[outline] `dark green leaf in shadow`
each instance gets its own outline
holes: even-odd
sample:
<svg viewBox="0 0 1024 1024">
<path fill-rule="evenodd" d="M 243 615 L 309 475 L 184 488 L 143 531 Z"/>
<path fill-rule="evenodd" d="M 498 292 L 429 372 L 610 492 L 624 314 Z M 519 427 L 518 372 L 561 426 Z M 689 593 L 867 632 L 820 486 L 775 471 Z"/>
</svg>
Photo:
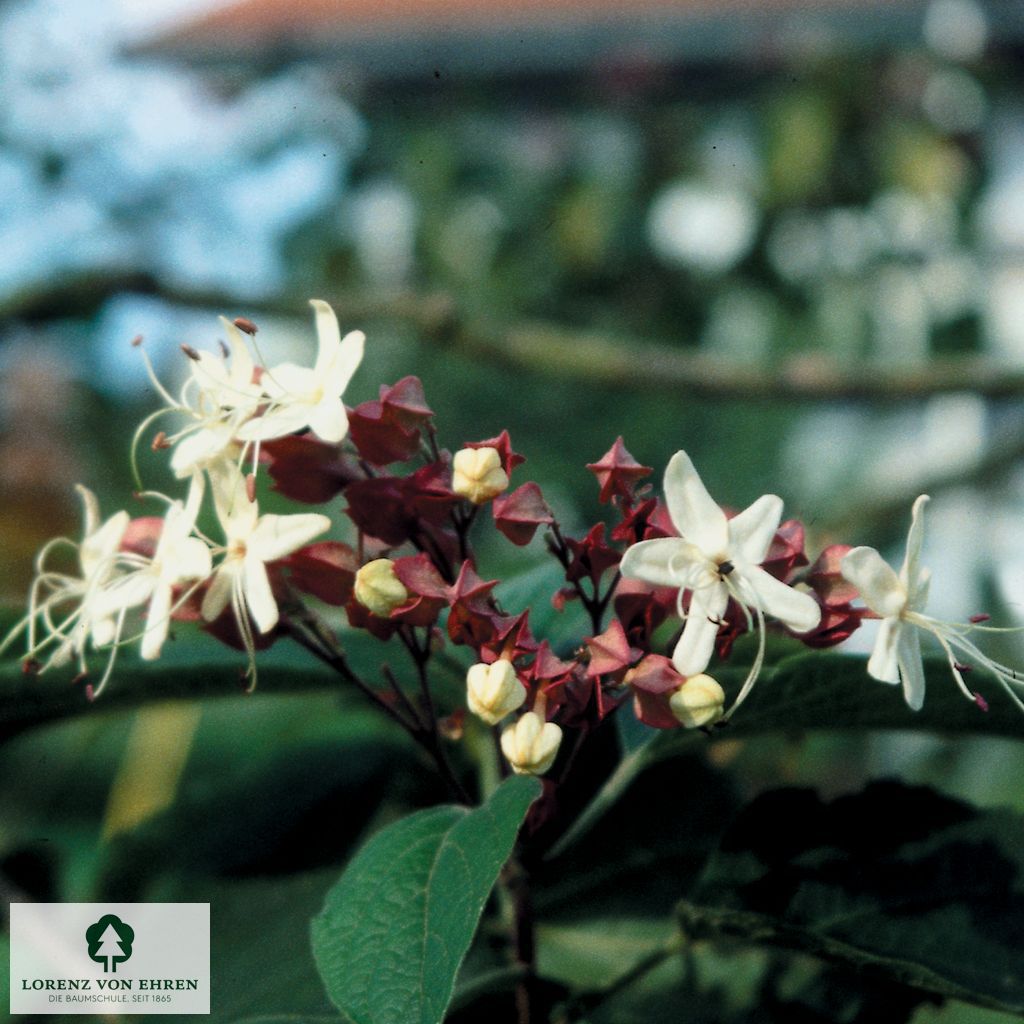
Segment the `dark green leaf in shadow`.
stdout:
<svg viewBox="0 0 1024 1024">
<path fill-rule="evenodd" d="M 601 915 L 621 914 L 630 919 L 666 920 L 666 908 L 686 894 L 739 808 L 739 799 L 727 774 L 714 768 L 697 752 L 653 764 L 633 780 L 625 794 L 578 843 L 534 868 L 534 905 L 545 922 L 592 917 L 598 907 Z"/>
<path fill-rule="evenodd" d="M 1024 942 L 1024 818 L 1008 812 L 981 811 L 922 787 L 876 782 L 860 793 L 825 804 L 810 790 L 781 790 L 757 798 L 732 826 L 692 895 L 679 909 L 684 927 L 692 936 L 731 935 L 800 950 L 924 992 L 1006 1010 L 1024 1009 L 1024 978 L 1018 961 Z"/>
<path fill-rule="evenodd" d="M 774 668 L 765 671 L 749 697 L 726 727 L 715 730 L 710 739 L 746 737 L 771 732 L 797 733 L 808 730 L 913 730 L 945 734 L 969 733 L 1024 739 L 1024 716 L 993 682 L 989 712 L 984 712 L 964 698 L 950 677 L 948 663 L 930 659 L 925 663 L 928 691 L 923 710 L 914 713 L 906 707 L 899 688 L 876 682 L 867 675 L 865 659 L 833 653 L 805 652 L 782 659 Z M 679 729 L 659 732 L 652 729 L 648 743 L 635 747 L 621 762 L 583 814 L 549 854 L 554 857 L 580 839 L 619 800 L 637 776 L 653 765 L 709 741 L 703 732 Z M 746 670 L 731 667 L 714 673 L 728 691 L 740 682 Z"/>
</svg>

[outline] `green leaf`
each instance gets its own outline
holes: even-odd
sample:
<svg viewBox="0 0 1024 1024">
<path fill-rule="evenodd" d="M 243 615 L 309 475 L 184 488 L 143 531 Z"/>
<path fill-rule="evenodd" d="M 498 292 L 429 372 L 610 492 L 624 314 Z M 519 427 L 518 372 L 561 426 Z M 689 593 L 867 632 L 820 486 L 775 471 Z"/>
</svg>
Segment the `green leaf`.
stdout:
<svg viewBox="0 0 1024 1024">
<path fill-rule="evenodd" d="M 666 918 L 655 920 L 622 916 L 608 916 L 564 924 L 540 924 L 537 929 L 538 951 L 537 969 L 541 976 L 575 987 L 599 988 L 624 973 L 635 964 L 664 946 L 673 935 L 678 935 L 678 924 Z"/>
<path fill-rule="evenodd" d="M 381 831 L 358 853 L 328 896 L 323 910 L 312 922 L 313 951 L 323 980 L 333 1003 L 357 1024 L 436 1024 L 442 1020 L 451 999 L 456 975 L 471 942 L 485 904 L 501 868 L 509 856 L 524 814 L 542 788 L 534 777 L 513 777 L 502 784 L 482 807 L 472 810 L 449 805 L 419 812 Z"/>
<path fill-rule="evenodd" d="M 683 927 L 692 937 L 731 936 L 801 951 L 864 972 L 866 976 L 1008 1012 L 1024 1010 L 1024 977 L 1019 968 L 1020 949 L 1024 946 L 1024 817 L 1003 811 L 981 811 L 922 787 L 876 782 L 862 792 L 825 804 L 810 790 L 778 790 L 754 800 L 728 831 L 692 895 L 679 909 Z"/>
<path fill-rule="evenodd" d="M 246 1017 L 235 1020 L 231 1024 L 341 1024 L 343 1019 L 336 1016 L 317 1016 L 301 1014 L 272 1014 Z"/>
<path fill-rule="evenodd" d="M 867 675 L 865 658 L 805 651 L 785 658 L 772 668 L 765 670 L 749 697 L 726 727 L 713 731 L 710 739 L 730 739 L 774 732 L 798 732 L 806 730 L 909 730 L 940 733 L 968 733 L 1024 739 L 1024 716 L 992 681 L 988 713 L 966 700 L 955 685 L 945 661 L 927 660 L 925 666 L 928 689 L 923 709 L 914 713 L 904 703 L 900 688 L 879 683 Z M 580 839 L 621 797 L 637 776 L 659 762 L 675 757 L 709 740 L 702 731 L 682 730 L 652 731 L 647 743 L 633 746 L 585 811 L 548 855 L 556 856 Z M 730 667 L 714 673 L 727 690 L 736 688 L 747 670 Z M 986 691 L 984 675 L 975 684 Z"/>
<path fill-rule="evenodd" d="M 0 664 L 0 741 L 29 728 L 68 717 L 105 710 L 124 710 L 163 700 L 189 700 L 244 696 L 239 673 L 245 666 L 244 654 L 183 626 L 177 643 L 169 644 L 158 662 L 144 662 L 133 653 L 122 654 L 102 696 L 92 704 L 86 699 L 84 687 L 68 685 L 71 672 L 54 670 L 41 676 L 25 675 L 16 659 Z M 271 648 L 257 654 L 259 681 L 255 696 L 352 689 L 336 674 L 299 646 L 282 639 Z M 343 630 L 339 635 L 349 663 L 369 684 L 378 684 L 382 651 L 381 643 L 363 632 Z M 96 660 L 97 668 L 102 664 L 102 653 Z"/>
<path fill-rule="evenodd" d="M 965 698 L 956 685 L 945 660 L 925 659 L 927 690 L 924 707 L 915 713 L 905 705 L 900 687 L 880 683 L 867 675 L 865 659 L 836 653 L 802 651 L 781 660 L 758 681 L 750 697 L 734 716 L 723 735 L 738 736 L 770 731 L 805 729 L 895 729 L 950 733 L 968 732 L 1024 738 L 1024 717 L 995 680 L 978 671 L 969 680 L 989 701 L 990 711 L 984 712 Z"/>
</svg>

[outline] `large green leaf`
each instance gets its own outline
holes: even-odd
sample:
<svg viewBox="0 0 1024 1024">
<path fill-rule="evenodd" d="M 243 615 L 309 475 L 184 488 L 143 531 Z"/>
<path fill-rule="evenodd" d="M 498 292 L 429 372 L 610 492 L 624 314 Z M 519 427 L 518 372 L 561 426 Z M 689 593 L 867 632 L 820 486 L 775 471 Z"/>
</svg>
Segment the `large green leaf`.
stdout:
<svg viewBox="0 0 1024 1024">
<path fill-rule="evenodd" d="M 1020 969 L 1020 951 L 1024 946 L 1024 818 L 1006 811 L 980 811 L 928 789 L 891 783 L 874 783 L 862 792 L 825 804 L 810 790 L 779 790 L 756 799 L 737 819 L 688 900 L 679 907 L 684 929 L 694 937 L 728 935 L 803 951 L 829 961 L 857 968 L 868 978 L 899 983 L 940 997 L 953 997 L 996 1009 L 1024 1011 L 1024 974 Z"/>
<path fill-rule="evenodd" d="M 930 660 L 925 663 L 928 690 L 924 708 L 916 713 L 907 708 L 899 688 L 879 683 L 867 676 L 865 659 L 833 653 L 804 652 L 782 659 L 775 667 L 765 670 L 751 694 L 726 727 L 713 731 L 711 740 L 737 738 L 772 732 L 795 733 L 806 730 L 869 730 L 892 729 L 942 733 L 970 733 L 1024 739 L 1024 717 L 993 680 L 988 686 L 983 675 L 976 682 L 991 700 L 987 713 L 965 699 L 951 678 L 946 661 Z M 681 730 L 651 731 L 649 741 L 640 745 L 631 737 L 629 752 L 585 811 L 552 851 L 552 857 L 576 842 L 616 803 L 639 775 L 661 761 L 675 757 L 710 739 L 702 731 Z M 735 687 L 747 670 L 730 667 L 715 674 L 728 689 Z"/>
<path fill-rule="evenodd" d="M 312 922 L 313 953 L 333 1003 L 356 1024 L 436 1024 L 442 1020 L 452 996 L 457 971 L 469 947 L 483 908 L 500 870 L 509 855 L 526 811 L 541 789 L 537 779 L 516 776 L 503 783 L 483 806 L 473 810 L 448 805 L 419 812 L 381 831 L 360 851 L 328 895 L 323 911 Z"/>
</svg>

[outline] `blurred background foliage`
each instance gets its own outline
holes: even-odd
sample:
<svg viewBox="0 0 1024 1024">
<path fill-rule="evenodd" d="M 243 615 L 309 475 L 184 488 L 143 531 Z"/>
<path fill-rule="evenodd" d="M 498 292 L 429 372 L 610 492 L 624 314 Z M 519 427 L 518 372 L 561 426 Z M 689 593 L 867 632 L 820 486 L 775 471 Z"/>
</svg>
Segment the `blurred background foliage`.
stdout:
<svg viewBox="0 0 1024 1024">
<path fill-rule="evenodd" d="M 159 402 L 129 341 L 141 333 L 162 380 L 183 380 L 182 343 L 211 347 L 220 313 L 254 318 L 266 358 L 306 358 L 313 343 L 308 296 L 334 302 L 345 327 L 368 331 L 367 357 L 346 398 L 354 405 L 405 374 L 421 376 L 448 448 L 510 428 L 515 446 L 570 532 L 584 528 L 599 511 L 593 478 L 584 470 L 620 435 L 657 478 L 670 454 L 686 447 L 716 498 L 736 508 L 771 490 L 808 524 L 811 548 L 838 540 L 899 550 L 913 496 L 934 492 L 928 550 L 936 615 L 960 618 L 982 609 L 1019 619 L 1024 561 L 1024 15 L 1015 3 L 950 0 L 905 4 L 768 5 L 758 13 L 675 5 L 636 42 L 627 4 L 619 22 L 516 23 L 510 12 L 461 27 L 457 42 L 443 44 L 452 21 L 399 38 L 389 23 L 347 36 L 343 19 L 280 35 L 245 26 L 245 3 L 221 23 L 169 10 L 156 29 L 126 3 L 8 0 L 0 9 L 0 573 L 6 601 L 22 600 L 36 549 L 53 534 L 78 532 L 75 481 L 94 487 L 107 511 L 130 503 L 129 443 L 135 424 Z M 240 978 L 217 1012 L 222 1020 L 256 1009 L 326 1012 L 318 985 L 260 975 L 277 994 L 254 993 L 245 907 L 270 900 L 283 907 L 279 944 L 298 943 L 338 860 L 363 831 L 440 795 L 399 768 L 415 756 L 373 716 L 320 696 L 316 715 L 292 698 L 167 712 L 162 724 L 109 713 L 23 735 L 0 750 L 0 873 L 7 896 L 225 899 L 238 913 L 214 947 L 220 972 Z M 750 795 L 771 782 L 814 782 L 829 795 L 886 772 L 981 802 L 1023 805 L 1014 742 L 877 736 L 719 744 L 711 770 Z M 552 926 L 552 955 L 602 964 L 598 940 Z M 133 775 L 152 791 L 119 823 L 117 788 Z M 496 543 L 482 549 L 485 577 L 510 570 L 518 553 Z M 709 993 L 735 969 L 728 957 L 706 966 Z M 776 967 L 745 962 L 753 990 Z M 146 484 L 174 487 L 148 458 Z M 354 743 L 362 753 L 338 763 L 335 750 Z M 726 1012 L 708 995 L 708 1020 Z"/>
</svg>

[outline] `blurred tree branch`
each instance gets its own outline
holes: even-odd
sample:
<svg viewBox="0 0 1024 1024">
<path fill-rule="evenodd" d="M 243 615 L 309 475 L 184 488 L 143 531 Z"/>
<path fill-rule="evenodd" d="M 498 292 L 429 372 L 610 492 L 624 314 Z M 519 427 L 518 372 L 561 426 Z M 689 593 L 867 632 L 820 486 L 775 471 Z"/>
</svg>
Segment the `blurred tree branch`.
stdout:
<svg viewBox="0 0 1024 1024">
<path fill-rule="evenodd" d="M 1003 438 L 990 444 L 985 454 L 973 463 L 954 462 L 939 471 L 924 475 L 908 473 L 907 484 L 902 489 L 882 492 L 868 492 L 870 496 L 861 501 L 852 501 L 827 517 L 827 530 L 830 536 L 842 537 L 853 534 L 868 535 L 879 524 L 896 521 L 902 522 L 916 497 L 921 494 L 933 495 L 952 488 L 978 487 L 996 482 L 1024 458 L 1024 436 L 1018 435 Z"/>
<path fill-rule="evenodd" d="M 328 296 L 344 324 L 358 326 L 358 321 L 380 319 L 401 321 L 418 329 L 431 344 L 447 345 L 471 358 L 486 358 L 512 369 L 564 376 L 593 383 L 669 392 L 678 396 L 753 401 L 877 401 L 918 400 L 945 393 L 969 392 L 990 398 L 1024 397 L 1024 371 L 978 356 L 938 357 L 918 366 L 899 368 L 866 363 L 840 363 L 812 350 L 768 366 L 740 363 L 688 348 L 623 336 L 540 323 L 502 324 L 462 314 L 454 297 L 440 292 L 393 291 L 376 293 L 344 292 Z M 123 292 L 150 295 L 178 305 L 253 316 L 307 313 L 306 302 L 287 298 L 251 301 L 228 295 L 169 288 L 146 274 L 85 275 L 17 294 L 0 302 L 0 320 L 43 322 L 56 318 L 94 315 L 110 297 Z"/>
</svg>

